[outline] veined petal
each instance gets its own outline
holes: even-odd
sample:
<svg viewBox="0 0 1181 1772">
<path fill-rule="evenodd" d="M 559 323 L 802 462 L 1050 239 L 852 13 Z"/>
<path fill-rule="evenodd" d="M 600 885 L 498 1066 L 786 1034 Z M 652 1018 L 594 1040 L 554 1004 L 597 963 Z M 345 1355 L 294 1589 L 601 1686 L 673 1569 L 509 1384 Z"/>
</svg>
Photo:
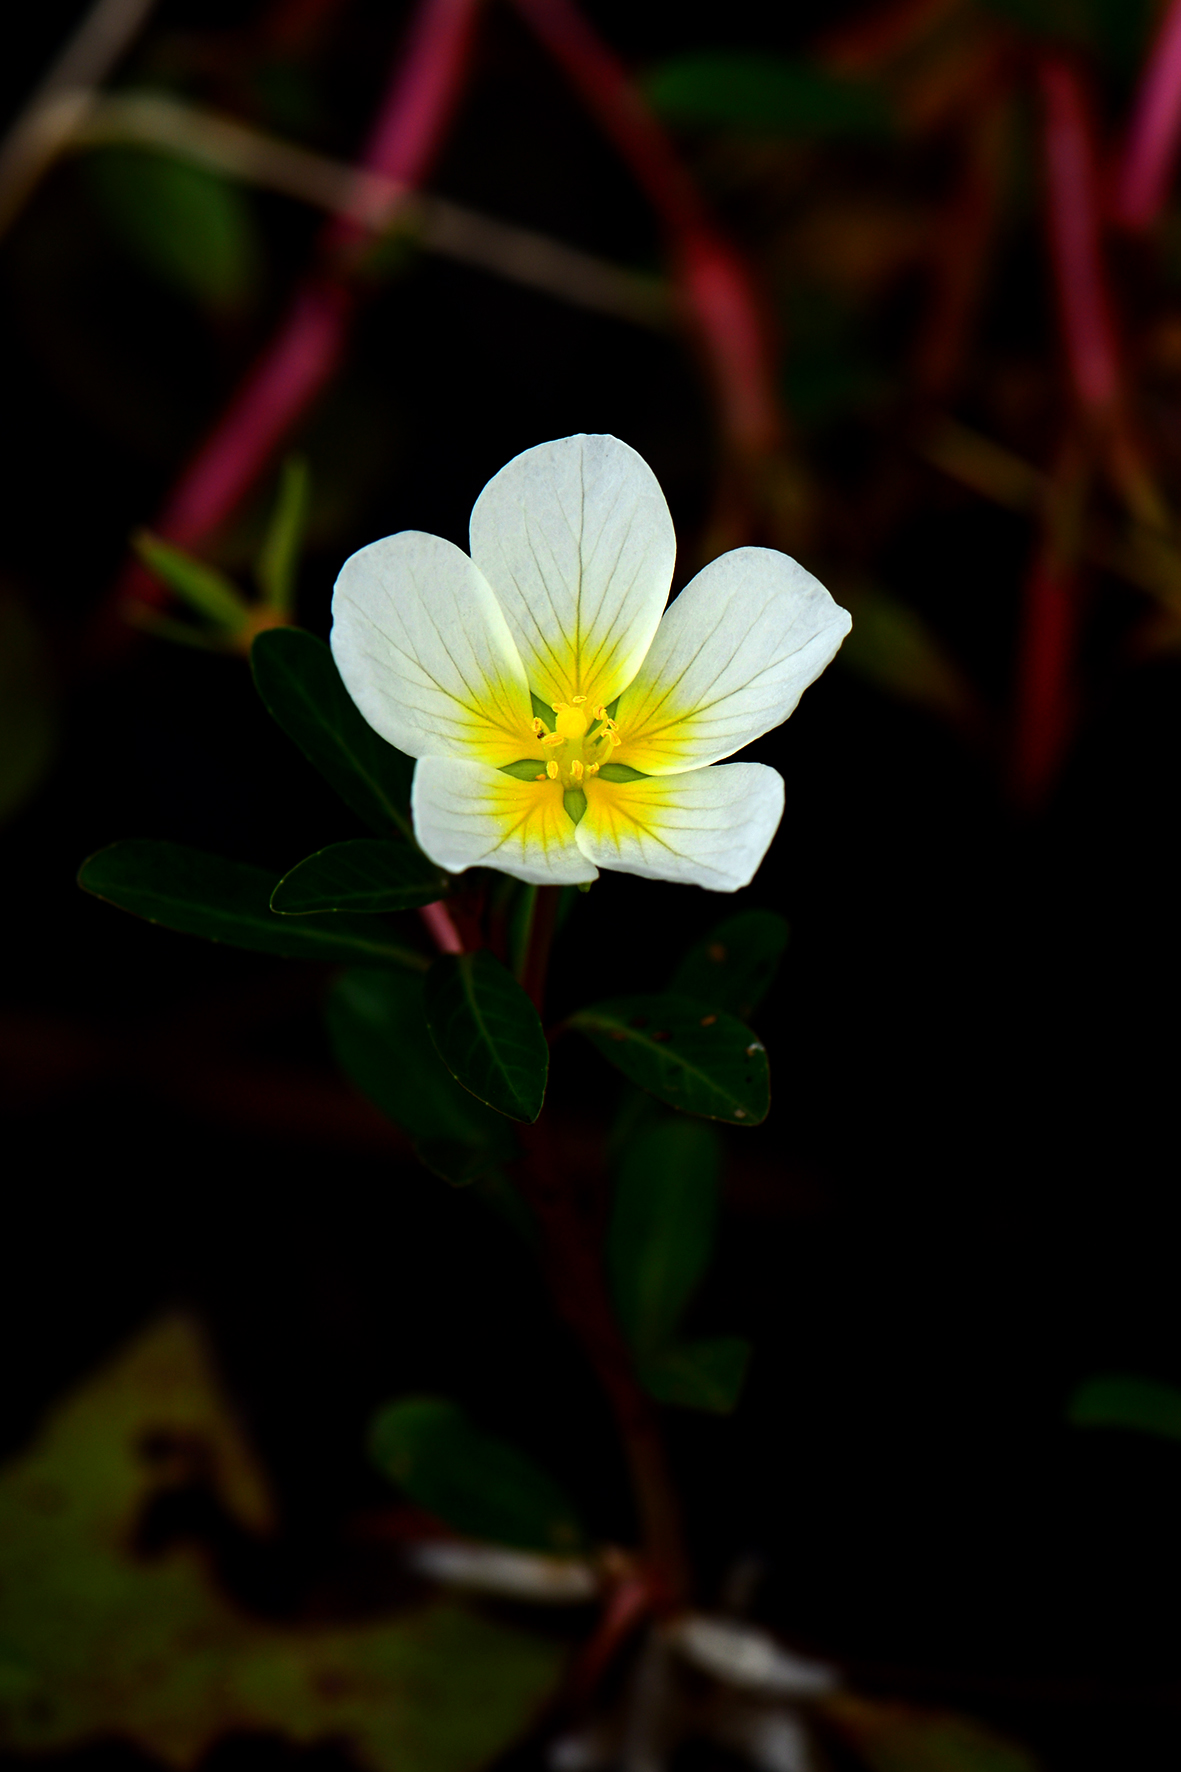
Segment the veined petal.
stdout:
<svg viewBox="0 0 1181 1772">
<path fill-rule="evenodd" d="M 851 619 L 816 579 L 788 556 L 775 550 L 747 547 L 728 552 L 703 569 L 666 610 L 644 664 L 622 698 L 616 715 L 621 743 L 617 759 L 650 775 L 697 769 L 730 755 L 790 716 L 801 695 L 830 662 L 851 626 Z"/>
<path fill-rule="evenodd" d="M 448 757 L 430 757 L 420 760 L 415 771 L 412 792 L 412 811 L 416 837 L 428 857 L 449 872 L 458 873 L 473 865 L 487 865 L 531 883 L 560 885 L 594 881 L 598 871 L 575 844 L 575 826 L 564 807 L 561 783 L 522 781 L 484 764 Z"/>
<path fill-rule="evenodd" d="M 579 850 L 599 867 L 705 887 L 717 891 L 733 891 L 748 884 L 762 860 L 778 826 L 784 806 L 784 783 L 776 771 L 761 764 L 735 764 L 619 783 L 593 778 L 586 786 L 587 810 L 575 830 Z"/>
<path fill-rule="evenodd" d="M 666 502 L 653 472 L 633 449 L 610 435 L 577 435 L 531 448 L 508 463 L 485 487 L 471 512 L 470 551 L 503 607 L 533 691 L 552 704 L 585 694 L 592 706 L 612 702 L 633 678 L 650 644 L 668 597 L 675 557 L 675 534 Z"/>
<path fill-rule="evenodd" d="M 439 537 L 410 530 L 379 540 L 356 552 L 344 563 L 333 594 L 332 651 L 346 688 L 366 719 L 382 737 L 410 756 L 439 755 L 480 759 L 496 767 L 537 753 L 530 725 L 532 711 L 525 673 L 501 609 L 481 573 L 457 546 Z"/>
</svg>

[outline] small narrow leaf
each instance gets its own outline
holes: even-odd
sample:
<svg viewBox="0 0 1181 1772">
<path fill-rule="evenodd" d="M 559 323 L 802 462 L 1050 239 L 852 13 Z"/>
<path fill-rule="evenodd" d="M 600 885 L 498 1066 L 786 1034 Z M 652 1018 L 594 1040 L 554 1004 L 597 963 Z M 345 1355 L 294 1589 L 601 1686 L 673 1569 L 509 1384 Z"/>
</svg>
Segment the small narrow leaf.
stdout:
<svg viewBox="0 0 1181 1772">
<path fill-rule="evenodd" d="M 707 1337 L 674 1344 L 639 1361 L 639 1375 L 645 1387 L 657 1400 L 668 1404 L 720 1414 L 730 1413 L 738 1401 L 748 1368 L 752 1350 L 749 1342 L 738 1336 Z"/>
<path fill-rule="evenodd" d="M 132 537 L 134 551 L 151 572 L 192 608 L 220 627 L 236 633 L 244 626 L 249 616 L 248 606 L 232 582 L 216 568 L 142 529 Z"/>
<path fill-rule="evenodd" d="M 533 1122 L 543 1106 L 548 1070 L 548 1048 L 542 1024 L 529 997 L 503 965 L 486 949 L 475 953 L 440 957 L 431 967 L 425 986 L 427 1022 L 437 1051 L 455 1078 L 477 1098 L 512 1119 Z"/>
<path fill-rule="evenodd" d="M 782 917 L 764 910 L 749 910 L 724 920 L 690 950 L 678 966 L 670 982 L 670 990 L 746 1019 L 764 996 L 773 981 L 788 938 L 788 925 Z"/>
<path fill-rule="evenodd" d="M 344 688 L 328 646 L 307 631 L 289 627 L 269 630 L 256 638 L 250 656 L 256 687 L 270 714 L 352 810 L 380 836 L 389 836 L 391 825 L 413 838 L 409 808 L 414 762 L 383 740 L 364 719 Z"/>
<path fill-rule="evenodd" d="M 385 925 L 375 918 L 339 917 L 294 922 L 276 916 L 268 907 L 276 878 L 267 871 L 174 843 L 136 839 L 114 843 L 85 860 L 77 878 L 84 890 L 131 913 L 182 933 L 276 955 L 330 962 L 398 965 L 425 971 L 426 958 L 394 940 Z"/>
<path fill-rule="evenodd" d="M 709 1264 L 714 1244 L 722 1155 L 717 1133 L 709 1125 L 685 1119 L 665 1119 L 630 1140 L 620 1166 L 607 1242 L 608 1264 L 617 1316 L 630 1344 L 641 1354 L 654 1354 L 668 1343 L 678 1328 L 682 1314 Z"/>
<path fill-rule="evenodd" d="M 256 574 L 267 605 L 289 615 L 293 604 L 296 577 L 306 520 L 309 489 L 309 472 L 306 458 L 292 455 L 283 464 L 278 497 L 256 566 Z"/>
<path fill-rule="evenodd" d="M 444 1398 L 423 1396 L 402 1398 L 380 1410 L 372 1425 L 370 1443 L 375 1464 L 419 1505 L 463 1535 L 534 1550 L 573 1552 L 585 1544 L 585 1533 L 572 1504 L 558 1484 L 530 1458 L 509 1443 L 479 1430 L 456 1404 Z"/>
<path fill-rule="evenodd" d="M 491 1175 L 517 1154 L 515 1136 L 503 1117 L 489 1109 L 458 1084 L 439 1057 L 427 1033 L 421 977 L 395 971 L 353 967 L 337 979 L 326 1004 L 327 1029 L 337 1061 L 354 1085 L 412 1138 L 423 1165 L 455 1186 Z"/>
<path fill-rule="evenodd" d="M 735 1017 L 678 995 L 631 996 L 589 1006 L 570 1017 L 570 1025 L 585 1033 L 605 1057 L 628 1078 L 669 1105 L 694 1114 L 742 1126 L 760 1124 L 769 1110 L 769 1073 L 765 1047 L 755 1034 Z"/>
<path fill-rule="evenodd" d="M 1113 1375 L 1093 1378 L 1080 1385 L 1070 1400 L 1067 1419 L 1076 1426 L 1125 1428 L 1181 1442 L 1181 1390 L 1171 1385 L 1145 1377 Z"/>
<path fill-rule="evenodd" d="M 417 907 L 437 901 L 447 891 L 448 881 L 420 851 L 402 842 L 362 838 L 332 845 L 303 860 L 281 878 L 271 896 L 271 910 L 289 916 L 321 912 L 394 912 Z"/>
</svg>

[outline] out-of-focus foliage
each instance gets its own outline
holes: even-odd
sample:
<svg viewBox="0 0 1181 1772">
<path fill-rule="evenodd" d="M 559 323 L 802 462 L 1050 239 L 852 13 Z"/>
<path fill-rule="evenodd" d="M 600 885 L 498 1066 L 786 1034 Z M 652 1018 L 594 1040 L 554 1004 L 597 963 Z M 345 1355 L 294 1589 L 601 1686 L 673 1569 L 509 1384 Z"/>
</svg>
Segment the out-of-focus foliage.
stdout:
<svg viewBox="0 0 1181 1772">
<path fill-rule="evenodd" d="M 197 1765 L 214 1742 L 229 1731 L 270 1733 L 299 1744 L 342 1741 L 365 1772 L 467 1772 L 487 1762 L 525 1728 L 561 1673 L 561 1648 L 501 1620 L 489 1621 L 453 1602 L 427 1601 L 361 1622 L 282 1626 L 251 1617 L 216 1587 L 200 1550 L 181 1542 L 153 1554 L 136 1554 L 137 1537 L 152 1501 L 188 1484 L 204 1484 L 242 1532 L 274 1536 L 277 1521 L 266 1481 L 219 1388 L 200 1333 L 186 1317 L 158 1322 L 56 1408 L 30 1449 L 0 1474 L 0 1744 L 15 1753 L 62 1752 L 99 1739 L 123 1739 L 178 1772 Z"/>
<path fill-rule="evenodd" d="M 0 587 L 0 823 L 12 816 L 39 787 L 53 758 L 58 738 L 57 694 L 44 642 L 20 598 Z"/>
<path fill-rule="evenodd" d="M 663 63 L 649 74 L 644 88 L 656 110 L 675 121 L 728 125 L 746 130 L 809 137 L 850 136 L 875 138 L 889 132 L 889 111 L 881 90 L 868 82 L 843 79 L 809 63 L 733 52 L 688 55 Z"/>
<path fill-rule="evenodd" d="M 985 1725 L 958 1714 L 865 1699 L 852 1694 L 840 1694 L 824 1701 L 824 1712 L 845 1743 L 854 1748 L 870 1772 L 1038 1772 L 1039 1761 L 1028 1750 Z"/>
<path fill-rule="evenodd" d="M 1094 1377 L 1078 1387 L 1070 1401 L 1067 1418 L 1076 1426 L 1123 1428 L 1181 1442 L 1181 1389 L 1143 1376 L 1114 1376 Z"/>
</svg>

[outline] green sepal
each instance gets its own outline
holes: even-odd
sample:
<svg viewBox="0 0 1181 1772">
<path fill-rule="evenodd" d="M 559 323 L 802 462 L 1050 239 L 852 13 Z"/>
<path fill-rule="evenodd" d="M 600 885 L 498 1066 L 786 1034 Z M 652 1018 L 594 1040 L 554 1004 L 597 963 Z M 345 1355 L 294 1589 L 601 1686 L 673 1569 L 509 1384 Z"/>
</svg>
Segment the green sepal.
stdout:
<svg viewBox="0 0 1181 1772">
<path fill-rule="evenodd" d="M 745 1020 L 759 1003 L 774 980 L 789 934 L 787 921 L 773 912 L 753 908 L 725 919 L 689 950 L 674 972 L 669 985 L 670 991 L 696 999 L 712 1008 L 727 1011 Z"/>
<path fill-rule="evenodd" d="M 325 912 L 394 912 L 419 907 L 436 901 L 448 891 L 447 877 L 416 848 L 399 841 L 363 838 L 331 845 L 300 862 L 280 879 L 271 896 L 271 911 L 290 917 Z"/>
<path fill-rule="evenodd" d="M 745 1379 L 752 1351 L 751 1343 L 738 1335 L 700 1338 L 670 1345 L 656 1354 L 641 1358 L 638 1364 L 638 1375 L 646 1390 L 661 1403 L 720 1414 L 730 1413 L 737 1404 Z"/>
<path fill-rule="evenodd" d="M 329 647 L 312 634 L 296 627 L 270 629 L 257 637 L 251 651 L 251 665 L 257 690 L 271 715 L 351 809 L 380 836 L 389 836 L 391 825 L 413 840 L 410 804 L 414 762 L 380 737 L 362 716 L 342 683 Z"/>
<path fill-rule="evenodd" d="M 393 939 L 387 926 L 376 918 L 337 915 L 293 921 L 274 915 L 269 904 L 277 879 L 268 871 L 170 842 L 134 838 L 113 844 L 88 857 L 77 874 L 82 889 L 144 919 L 186 934 L 275 955 L 334 963 L 382 964 L 426 971 L 426 957 Z"/>
<path fill-rule="evenodd" d="M 616 762 L 606 762 L 601 765 L 599 772 L 602 780 L 613 783 L 619 783 L 647 779 L 644 773 L 628 765 Z"/>
<path fill-rule="evenodd" d="M 255 567 L 256 578 L 268 606 L 288 615 L 293 607 L 295 586 L 306 521 L 310 486 L 309 468 L 305 457 L 293 454 L 282 465 L 278 495 Z"/>
<path fill-rule="evenodd" d="M 543 1105 L 548 1073 L 548 1047 L 542 1023 L 529 997 L 504 966 L 485 948 L 474 953 L 442 956 L 431 966 L 425 985 L 426 1020 L 438 1054 L 458 1082 L 475 1097 L 513 1120 L 531 1122 L 537 1119 Z"/>
<path fill-rule="evenodd" d="M 674 1108 L 741 1126 L 759 1125 L 770 1109 L 769 1074 L 766 1050 L 757 1036 L 734 1016 L 678 995 L 662 994 L 625 997 L 587 1007 L 571 1016 L 568 1024 L 586 1034 L 604 1056 L 629 1079 Z"/>
<path fill-rule="evenodd" d="M 577 788 L 567 790 L 563 795 L 563 806 L 567 815 L 576 826 L 585 814 L 587 807 L 586 793 L 582 790 Z"/>
<path fill-rule="evenodd" d="M 1113 1375 L 1089 1379 L 1076 1389 L 1068 1407 L 1068 1419 L 1075 1426 L 1123 1428 L 1181 1442 L 1181 1390 L 1163 1382 L 1139 1376 Z"/>
<path fill-rule="evenodd" d="M 607 1260 L 617 1318 L 632 1347 L 642 1356 L 654 1355 L 669 1343 L 711 1259 L 716 1226 L 722 1158 L 719 1137 L 712 1127 L 701 1122 L 663 1117 L 628 1141 L 619 1169 L 607 1242 Z"/>
<path fill-rule="evenodd" d="M 419 1506 L 467 1537 L 553 1553 L 573 1553 L 583 1548 L 587 1538 L 578 1514 L 563 1490 L 549 1474 L 515 1446 L 478 1428 L 457 1404 L 440 1396 L 408 1396 L 385 1406 L 375 1417 L 370 1432 L 370 1450 L 375 1464 Z"/>
<path fill-rule="evenodd" d="M 408 1133 L 424 1166 L 451 1184 L 459 1187 L 495 1174 L 518 1154 L 510 1124 L 461 1087 L 444 1065 L 428 1035 L 421 977 L 356 967 L 344 973 L 334 984 L 325 1007 L 328 1034 L 337 1062 L 355 1086 L 384 1114 Z"/>
<path fill-rule="evenodd" d="M 500 766 L 500 772 L 519 780 L 532 781 L 545 774 L 545 764 L 542 760 L 525 758 L 506 765 Z"/>
<path fill-rule="evenodd" d="M 231 634 L 242 630 L 249 617 L 249 607 L 231 580 L 214 567 L 144 529 L 132 535 L 132 545 L 141 562 L 163 583 L 194 610 Z"/>
</svg>

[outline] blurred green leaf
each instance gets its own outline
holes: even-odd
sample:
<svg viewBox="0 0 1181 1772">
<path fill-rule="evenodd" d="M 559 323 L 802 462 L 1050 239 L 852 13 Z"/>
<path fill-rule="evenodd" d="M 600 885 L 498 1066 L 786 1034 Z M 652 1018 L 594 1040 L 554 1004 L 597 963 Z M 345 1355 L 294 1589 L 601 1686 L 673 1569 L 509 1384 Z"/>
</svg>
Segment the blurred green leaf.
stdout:
<svg viewBox="0 0 1181 1772">
<path fill-rule="evenodd" d="M 472 1094 L 511 1119 L 530 1122 L 536 1120 L 544 1101 L 549 1055 L 544 1029 L 531 1000 L 505 967 L 486 948 L 470 954 L 442 956 L 433 963 L 425 983 L 427 1023 L 436 1048 L 452 1075 Z"/>
<path fill-rule="evenodd" d="M 685 1119 L 665 1119 L 630 1140 L 619 1168 L 607 1241 L 608 1266 L 617 1316 L 629 1342 L 642 1355 L 659 1351 L 672 1339 L 688 1302 L 708 1267 L 713 1249 L 722 1161 L 719 1138 L 710 1125 Z"/>
<path fill-rule="evenodd" d="M 38 630 L 19 600 L 8 592 L 0 591 L 0 823 L 14 815 L 36 790 L 50 766 L 57 746 L 59 726 L 57 698 L 44 645 Z"/>
<path fill-rule="evenodd" d="M 1165 1383 L 1143 1377 L 1113 1375 L 1089 1379 L 1075 1390 L 1068 1407 L 1068 1420 L 1076 1426 L 1125 1428 L 1181 1442 L 1181 1390 Z"/>
<path fill-rule="evenodd" d="M 841 1691 L 821 1701 L 823 1717 L 872 1772 L 1039 1772 L 1039 1761 L 1025 1747 L 975 1720 L 952 1712 L 928 1710 L 906 1704 L 868 1699 Z"/>
<path fill-rule="evenodd" d="M 667 1404 L 718 1414 L 729 1414 L 737 1404 L 749 1365 L 752 1349 L 748 1341 L 738 1336 L 720 1336 L 675 1343 L 657 1353 L 643 1357 L 638 1361 L 638 1373 L 645 1388 L 658 1400 Z"/>
<path fill-rule="evenodd" d="M 217 569 L 145 530 L 140 530 L 131 538 L 135 552 L 152 573 L 191 607 L 216 625 L 233 633 L 242 629 L 249 617 L 250 609 L 231 581 Z"/>
<path fill-rule="evenodd" d="M 465 1536 L 529 1549 L 570 1552 L 585 1545 L 585 1533 L 572 1503 L 549 1475 L 514 1446 L 477 1428 L 455 1403 L 440 1397 L 407 1397 L 385 1406 L 373 1421 L 370 1442 L 374 1462 L 419 1505 Z"/>
<path fill-rule="evenodd" d="M 686 54 L 666 61 L 649 73 L 643 86 L 654 109 L 674 121 L 728 126 L 740 129 L 808 137 L 882 137 L 890 132 L 890 116 L 883 92 L 870 84 L 837 77 L 812 64 L 743 52 L 715 51 Z"/>
<path fill-rule="evenodd" d="M 376 918 L 332 916 L 294 921 L 274 915 L 269 904 L 276 878 L 264 870 L 170 842 L 136 838 L 112 844 L 85 860 L 77 878 L 84 890 L 128 912 L 180 932 L 275 955 L 334 963 L 390 964 L 425 971 L 425 957 L 394 940 L 388 928 Z"/>
<path fill-rule="evenodd" d="M 413 839 L 409 805 L 414 762 L 383 740 L 364 719 L 344 688 L 328 645 L 299 628 L 278 628 L 260 634 L 250 654 L 255 683 L 267 710 L 351 809 L 380 836 L 388 836 L 391 824 Z"/>
<path fill-rule="evenodd" d="M 222 311 L 241 308 L 251 300 L 260 282 L 261 252 L 251 204 L 241 187 L 187 161 L 147 148 L 120 145 L 98 148 L 87 157 L 87 179 L 105 219 L 124 244 L 147 270 L 206 306 Z"/>
<path fill-rule="evenodd" d="M 749 1126 L 761 1123 L 769 1110 L 769 1072 L 765 1048 L 754 1033 L 734 1017 L 678 995 L 636 995 L 591 1006 L 572 1015 L 568 1024 L 586 1034 L 604 1056 L 629 1079 L 673 1107 L 704 1117 Z"/>
<path fill-rule="evenodd" d="M 208 1494 L 208 1509 L 261 1558 L 275 1555 L 276 1513 L 266 1478 L 218 1382 L 215 1365 L 197 1324 L 179 1314 L 156 1322 L 50 1411 L 33 1444 L 0 1472 L 0 1749 L 20 1762 L 87 1757 L 96 1742 L 119 1740 L 134 1762 L 191 1772 L 215 1759 L 226 1738 L 270 1739 L 286 1759 L 333 1744 L 357 1772 L 480 1772 L 525 1733 L 559 1681 L 567 1650 L 503 1616 L 493 1618 L 450 1600 L 429 1600 L 353 1617 L 284 1621 L 243 1611 L 212 1574 L 208 1556 L 195 1540 L 177 1539 L 162 1556 L 135 1550 L 155 1502 L 186 1482 Z"/>
<path fill-rule="evenodd" d="M 296 578 L 306 524 L 310 483 L 309 467 L 305 456 L 291 456 L 283 463 L 278 496 L 256 565 L 256 574 L 266 604 L 287 616 L 293 607 Z"/>
<path fill-rule="evenodd" d="M 674 972 L 669 987 L 672 992 L 694 999 L 713 1009 L 723 1009 L 745 1020 L 760 1002 L 773 981 L 789 937 L 788 923 L 780 915 L 762 910 L 749 910 L 725 919 L 689 950 Z"/>
<path fill-rule="evenodd" d="M 980 717 L 973 689 L 919 614 L 881 589 L 863 586 L 842 589 L 841 599 L 853 616 L 853 629 L 841 648 L 841 663 L 896 697 L 921 706 L 960 725 L 975 725 Z"/>
<path fill-rule="evenodd" d="M 364 838 L 333 844 L 303 860 L 281 878 L 274 890 L 270 903 L 272 911 L 291 916 L 319 912 L 395 912 L 435 902 L 447 891 L 448 881 L 419 850 L 399 841 Z"/>
<path fill-rule="evenodd" d="M 335 982 L 326 1005 L 327 1027 L 337 1062 L 356 1087 L 412 1138 L 423 1164 L 455 1186 L 492 1174 L 517 1154 L 514 1135 L 507 1122 L 459 1085 L 443 1063 L 427 1033 L 421 978 L 391 970 L 352 968 Z"/>
</svg>

